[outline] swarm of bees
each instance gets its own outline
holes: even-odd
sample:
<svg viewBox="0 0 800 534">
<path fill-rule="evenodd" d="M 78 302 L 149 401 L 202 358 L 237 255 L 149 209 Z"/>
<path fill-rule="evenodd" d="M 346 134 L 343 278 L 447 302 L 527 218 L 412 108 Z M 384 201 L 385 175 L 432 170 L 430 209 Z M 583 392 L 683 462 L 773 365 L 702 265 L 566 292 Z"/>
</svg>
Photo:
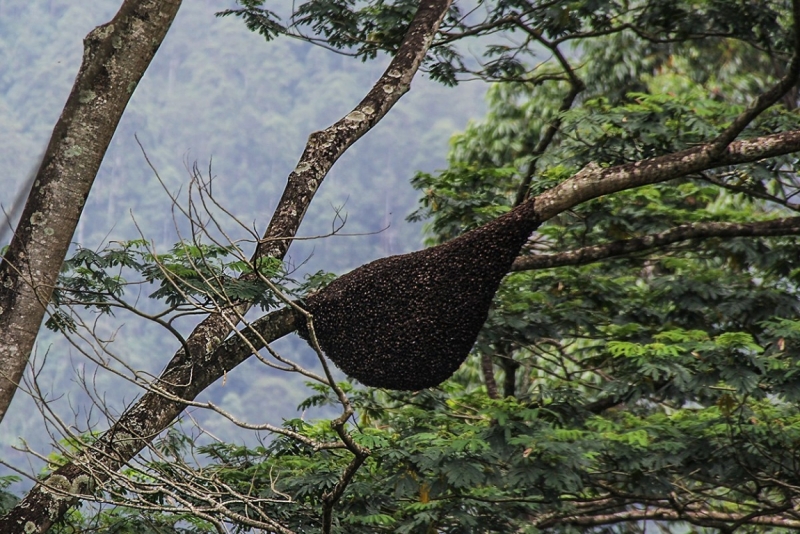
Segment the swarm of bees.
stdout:
<svg viewBox="0 0 800 534">
<path fill-rule="evenodd" d="M 488 314 L 492 301 L 501 281 L 531 233 L 539 224 L 534 211 L 533 200 L 529 200 L 503 216 L 441 245 L 408 254 L 393 256 L 371 262 L 340 277 L 322 290 L 307 297 L 304 302 L 305 309 L 312 314 L 315 333 L 321 349 L 342 371 L 366 385 L 396 390 L 416 390 L 436 386 L 451 376 L 466 359 Z M 298 317 L 299 334 L 308 341 L 309 332 L 304 318 Z"/>
</svg>

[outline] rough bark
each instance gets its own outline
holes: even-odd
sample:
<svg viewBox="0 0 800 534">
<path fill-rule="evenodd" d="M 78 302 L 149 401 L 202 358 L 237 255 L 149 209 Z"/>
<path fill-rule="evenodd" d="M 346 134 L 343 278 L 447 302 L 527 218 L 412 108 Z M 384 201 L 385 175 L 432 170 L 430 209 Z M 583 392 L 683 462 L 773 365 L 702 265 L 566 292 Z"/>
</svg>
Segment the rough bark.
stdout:
<svg viewBox="0 0 800 534">
<path fill-rule="evenodd" d="M 373 127 L 409 89 L 412 80 L 427 52 L 452 0 L 430 0 L 422 2 L 394 58 L 382 76 L 359 104 L 347 115 L 325 130 L 312 133 L 297 165 L 290 175 L 281 199 L 257 252 L 258 256 L 284 257 L 312 199 L 331 167 L 346 150 Z"/>
<path fill-rule="evenodd" d="M 493 360 L 491 355 L 486 353 L 481 353 L 481 369 L 486 387 L 488 397 L 492 399 L 498 399 L 500 398 L 493 366 Z"/>
<path fill-rule="evenodd" d="M 545 221 L 572 207 L 591 199 L 615 192 L 669 180 L 713 168 L 729 166 L 800 151 L 800 129 L 731 143 L 717 158 L 710 156 L 710 144 L 705 144 L 679 152 L 622 165 L 606 168 L 595 165 L 588 166 L 571 178 L 536 197 L 536 215 L 541 221 Z"/>
<path fill-rule="evenodd" d="M 91 486 L 108 479 L 175 419 L 185 407 L 183 400 L 190 400 L 230 369 L 251 355 L 251 344 L 260 347 L 294 330 L 294 309 L 279 310 L 256 323 L 243 337 L 235 336 L 221 342 L 231 331 L 244 307 L 238 310 L 211 315 L 196 328 L 187 340 L 189 355 L 181 350 L 175 355 L 151 390 L 138 401 L 81 457 L 61 467 L 35 488 L 0 521 L 0 532 L 46 532 L 77 500 L 76 495 L 89 491 Z M 266 233 L 257 250 L 254 259 L 267 255 L 279 258 L 284 256 L 316 191 L 327 173 L 344 151 L 374 126 L 407 91 L 452 0 L 434 0 L 422 2 L 395 57 L 385 72 L 360 104 L 345 117 L 324 131 L 313 133 L 295 170 L 290 174 L 285 191 Z M 261 335 L 256 335 L 252 328 L 261 329 Z"/>
<path fill-rule="evenodd" d="M 83 61 L 61 116 L 55 127 L 19 223 L 9 248 L 0 265 L 0 422 L 4 417 L 25 368 L 54 286 L 83 207 L 107 148 L 128 101 L 167 32 L 181 4 L 181 0 L 126 0 L 111 21 L 94 29 L 85 37 Z"/>
</svg>

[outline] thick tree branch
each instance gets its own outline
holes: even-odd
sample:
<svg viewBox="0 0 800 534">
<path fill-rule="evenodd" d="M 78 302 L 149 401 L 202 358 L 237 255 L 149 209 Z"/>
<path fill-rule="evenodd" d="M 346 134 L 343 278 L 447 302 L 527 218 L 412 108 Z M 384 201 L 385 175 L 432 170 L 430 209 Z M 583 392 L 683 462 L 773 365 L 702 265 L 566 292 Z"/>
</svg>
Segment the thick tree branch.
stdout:
<svg viewBox="0 0 800 534">
<path fill-rule="evenodd" d="M 110 22 L 94 29 L 85 37 L 83 61 L 61 116 L 56 124 L 11 244 L 0 265 L 0 422 L 5 414 L 26 366 L 56 280 L 85 202 L 123 111 L 169 28 L 181 4 L 181 0 L 126 0 Z"/>
<path fill-rule="evenodd" d="M 630 188 L 664 181 L 711 168 L 753 161 L 779 154 L 770 154 L 770 147 L 796 142 L 800 134 L 797 130 L 764 137 L 732 143 L 742 130 L 757 116 L 776 102 L 796 84 L 800 71 L 800 0 L 793 0 L 794 53 L 785 76 L 772 88 L 755 99 L 747 109 L 723 132 L 716 138 L 708 143 L 676 153 L 605 169 L 594 166 L 587 167 L 570 179 L 537 197 L 537 215 L 544 221 L 572 206 L 602 195 Z"/>
<path fill-rule="evenodd" d="M 681 225 L 663 232 L 600 245 L 584 247 L 574 250 L 546 255 L 532 255 L 519 257 L 512 266 L 512 271 L 519 271 L 550 268 L 571 265 L 583 265 L 605 259 L 659 248 L 671 244 L 692 239 L 718 237 L 746 237 L 792 235 L 800 234 L 800 216 L 790 218 L 748 223 L 711 222 Z"/>
<path fill-rule="evenodd" d="M 425 56 L 452 0 L 432 0 L 422 2 L 397 53 L 387 69 L 363 100 L 346 116 L 325 130 L 312 133 L 298 164 L 289 176 L 287 185 L 256 255 L 282 258 L 291 243 L 310 203 L 330 168 L 347 149 L 374 126 L 409 89 L 412 80 Z"/>
<path fill-rule="evenodd" d="M 540 221 L 545 221 L 585 201 L 615 192 L 666 181 L 713 168 L 739 164 L 800 151 L 800 130 L 794 130 L 776 134 L 733 142 L 715 159 L 710 156 L 710 144 L 705 144 L 675 153 L 608 168 L 602 168 L 592 163 L 571 178 L 532 199 L 536 205 L 536 214 Z"/>
<path fill-rule="evenodd" d="M 243 332 L 226 340 L 213 352 L 207 355 L 206 368 L 203 373 L 191 366 L 173 366 L 164 371 L 159 379 L 159 383 L 122 416 L 119 421 L 85 452 L 80 461 L 73 461 L 61 467 L 27 494 L 7 515 L 0 519 L 0 532 L 22 532 L 30 522 L 36 528 L 30 532 L 46 532 L 54 522 L 60 518 L 75 501 L 74 495 L 89 491 L 132 458 L 179 414 L 186 405 L 178 399 L 193 399 L 208 386 L 231 369 L 252 355 L 251 345 L 261 347 L 295 330 L 295 312 L 291 307 L 287 307 L 259 319 Z M 48 486 L 63 488 L 63 495 L 52 491 Z"/>
<path fill-rule="evenodd" d="M 197 327 L 187 341 L 191 353 L 178 352 L 162 373 L 157 383 L 102 436 L 81 461 L 66 464 L 37 486 L 0 521 L 0 532 L 17 532 L 31 525 L 32 532 L 46 532 L 76 500 L 72 495 L 83 493 L 94 483 L 101 483 L 145 447 L 179 415 L 186 405 L 178 399 L 191 400 L 226 372 L 252 354 L 252 346 L 260 347 L 294 330 L 294 311 L 290 306 L 272 314 L 259 323 L 266 335 L 245 334 L 249 341 L 235 335 L 220 345 L 247 306 L 242 305 L 239 310 L 225 311 L 210 316 Z M 324 131 L 313 133 L 298 164 L 289 177 L 287 186 L 265 235 L 257 249 L 254 260 L 267 255 L 279 258 L 284 256 L 318 187 L 331 167 L 344 151 L 376 124 L 408 89 L 452 0 L 431 0 L 422 2 L 395 57 L 385 72 L 360 104 L 345 117 Z M 66 495 L 54 493 L 47 486 L 56 484 L 69 489 Z"/>
</svg>

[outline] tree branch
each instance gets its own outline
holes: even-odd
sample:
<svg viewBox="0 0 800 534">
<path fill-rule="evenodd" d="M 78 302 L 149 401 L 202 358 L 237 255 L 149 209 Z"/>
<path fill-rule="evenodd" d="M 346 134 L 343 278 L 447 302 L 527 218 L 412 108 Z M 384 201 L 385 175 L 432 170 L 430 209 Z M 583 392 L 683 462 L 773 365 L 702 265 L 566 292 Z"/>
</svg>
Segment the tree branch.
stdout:
<svg viewBox="0 0 800 534">
<path fill-rule="evenodd" d="M 776 85 L 766 92 L 761 94 L 712 142 L 708 148 L 709 156 L 713 158 L 718 157 L 731 142 L 760 114 L 779 100 L 794 87 L 800 75 L 800 0 L 792 0 L 792 19 L 794 27 L 793 32 L 794 41 L 793 46 L 793 54 L 786 72 Z"/>
<path fill-rule="evenodd" d="M 85 38 L 83 61 L 63 111 L 55 126 L 9 249 L 0 263 L 0 422 L 4 416 L 22 376 L 83 207 L 113 134 L 128 102 L 169 28 L 181 4 L 181 0 L 125 0 L 111 22 L 93 29 Z"/>
<path fill-rule="evenodd" d="M 330 168 L 347 149 L 374 126 L 409 89 L 412 80 L 427 52 L 434 36 L 449 7 L 451 0 L 422 1 L 419 8 L 397 53 L 384 73 L 363 100 L 346 116 L 325 130 L 312 133 L 298 164 L 289 176 L 287 185 L 273 217 L 256 253 L 256 257 L 267 256 L 282 258 L 289 246 L 312 199 Z"/>
<path fill-rule="evenodd" d="M 492 399 L 499 399 L 500 397 L 494 372 L 492 355 L 485 352 L 481 354 L 481 369 L 487 391 L 487 396 Z"/>
<path fill-rule="evenodd" d="M 729 183 L 719 177 L 710 175 L 706 173 L 701 173 L 699 177 L 710 183 L 737 193 L 742 193 L 749 196 L 762 199 L 785 207 L 794 211 L 800 211 L 800 204 L 794 203 L 771 194 L 760 191 L 752 187 L 741 186 Z M 786 198 L 792 198 L 790 196 Z"/>
<path fill-rule="evenodd" d="M 800 234 L 800 216 L 791 218 L 745 223 L 713 222 L 681 225 L 663 232 L 630 239 L 546 255 L 533 255 L 519 257 L 512 266 L 512 271 L 519 271 L 550 268 L 571 265 L 583 265 L 601 260 L 654 249 L 678 242 L 692 239 L 718 237 L 748 237 L 793 235 Z"/>
<path fill-rule="evenodd" d="M 230 323 L 226 319 L 224 331 L 201 327 L 188 341 L 193 354 L 178 353 L 160 379 L 85 455 L 80 464 L 70 463 L 60 468 L 45 481 L 48 485 L 68 488 L 73 495 L 85 492 L 95 473 L 101 481 L 139 452 L 181 412 L 185 403 L 158 395 L 158 387 L 182 399 L 192 399 L 206 387 L 251 354 L 251 347 L 238 336 L 230 337 L 215 350 L 211 350 L 231 329 Z M 565 182 L 533 199 L 537 218 L 544 221 L 582 202 L 605 194 L 672 179 L 711 168 L 758 160 L 800 150 L 800 131 L 792 131 L 731 143 L 716 158 L 710 155 L 709 144 L 673 154 L 606 169 L 590 166 Z M 300 162 L 290 177 L 286 194 L 256 254 L 284 254 L 324 174 L 343 151 L 375 123 L 378 110 L 363 102 L 349 116 L 327 130 L 313 134 Z M 0 523 L 0 531 L 17 532 L 30 523 L 40 532 L 44 532 L 75 502 L 74 498 L 55 494 L 43 486 L 36 486 Z M 442 16 L 450 2 L 442 0 L 421 6 L 417 16 L 431 25 L 425 32 L 413 23 L 407 41 L 420 48 L 409 50 L 402 48 L 397 55 L 408 69 L 418 66 L 411 57 L 422 58 L 440 19 L 432 16 L 432 10 L 439 9 Z M 287 307 L 255 322 L 263 334 L 243 333 L 256 348 L 294 330 L 294 311 Z M 389 84 L 386 90 L 380 81 L 369 95 L 392 94 L 397 90 L 407 91 L 408 83 Z M 406 80 L 408 73 L 393 70 L 394 61 L 382 79 Z M 97 465 L 98 469 L 87 476 L 87 467 Z"/>
<path fill-rule="evenodd" d="M 563 114 L 571 108 L 579 93 L 585 89 L 585 84 L 577 75 L 572 67 L 556 45 L 554 45 L 543 37 L 540 32 L 532 29 L 517 18 L 517 25 L 543 45 L 552 51 L 565 73 L 570 83 L 570 89 L 563 99 L 556 116 L 547 127 L 532 152 L 532 158 L 522 182 L 517 191 L 514 206 L 522 204 L 528 197 L 532 180 L 536 172 L 536 167 L 539 160 L 554 138 L 561 125 Z"/>
<path fill-rule="evenodd" d="M 585 201 L 615 192 L 666 181 L 713 168 L 740 164 L 800 151 L 800 129 L 734 142 L 727 146 L 718 157 L 712 158 L 710 154 L 710 143 L 701 145 L 671 154 L 607 168 L 602 168 L 595 164 L 588 165 L 573 177 L 530 200 L 536 202 L 535 215 L 543 222 Z"/>
</svg>

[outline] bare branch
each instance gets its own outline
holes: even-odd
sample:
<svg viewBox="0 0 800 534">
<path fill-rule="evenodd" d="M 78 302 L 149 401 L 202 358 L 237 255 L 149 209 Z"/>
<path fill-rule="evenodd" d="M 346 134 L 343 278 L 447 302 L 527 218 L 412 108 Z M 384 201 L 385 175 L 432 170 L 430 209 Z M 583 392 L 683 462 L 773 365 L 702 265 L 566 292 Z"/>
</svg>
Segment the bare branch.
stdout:
<svg viewBox="0 0 800 534">
<path fill-rule="evenodd" d="M 720 177 L 712 175 L 708 173 L 699 173 L 702 179 L 721 187 L 737 193 L 742 193 L 749 196 L 762 199 L 777 204 L 781 205 L 793 211 L 800 211 L 800 204 L 790 202 L 788 199 L 795 195 L 795 193 L 786 196 L 786 199 L 761 191 L 753 187 L 742 186 L 731 183 Z"/>
<path fill-rule="evenodd" d="M 339 500 L 357 472 L 368 456 L 367 454 L 356 454 L 346 468 L 341 478 L 331 492 L 327 493 L 323 496 L 323 534 L 330 534 L 332 526 L 332 514 L 333 508 Z"/>
</svg>

